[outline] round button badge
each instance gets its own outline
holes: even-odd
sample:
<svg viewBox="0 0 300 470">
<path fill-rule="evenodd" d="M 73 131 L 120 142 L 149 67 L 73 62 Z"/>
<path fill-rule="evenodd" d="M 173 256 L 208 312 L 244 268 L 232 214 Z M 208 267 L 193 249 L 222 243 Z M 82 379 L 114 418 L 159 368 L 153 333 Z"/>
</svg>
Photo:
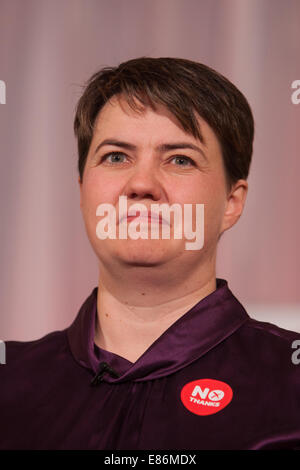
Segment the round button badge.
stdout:
<svg viewBox="0 0 300 470">
<path fill-rule="evenodd" d="M 224 382 L 211 379 L 200 379 L 188 383 L 181 389 L 181 401 L 186 408 L 193 413 L 201 416 L 214 414 L 225 408 L 231 401 L 233 396 L 233 392 L 230 386 Z"/>
</svg>

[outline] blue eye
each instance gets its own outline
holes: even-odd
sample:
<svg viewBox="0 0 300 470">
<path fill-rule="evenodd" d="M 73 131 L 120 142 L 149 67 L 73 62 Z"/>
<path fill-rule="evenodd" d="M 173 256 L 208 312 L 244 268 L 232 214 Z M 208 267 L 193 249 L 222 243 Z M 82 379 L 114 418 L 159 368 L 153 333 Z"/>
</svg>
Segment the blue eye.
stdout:
<svg viewBox="0 0 300 470">
<path fill-rule="evenodd" d="M 190 158 L 186 156 L 176 156 L 171 160 L 178 159 L 176 160 L 183 162 L 181 161 L 188 163 L 192 165 L 195 165 L 194 161 Z M 180 162 L 179 166 L 189 166 L 185 164 L 181 164 Z"/>
<path fill-rule="evenodd" d="M 123 162 L 122 157 L 126 157 L 125 156 L 123 153 L 117 152 L 112 152 L 108 153 L 102 157 L 101 162 L 103 161 L 107 161 L 109 157 L 112 157 L 112 161 L 110 161 L 108 162 L 112 164 L 117 163 L 121 163 Z M 120 158 L 121 156 L 121 160 Z"/>
<path fill-rule="evenodd" d="M 101 162 L 105 161 L 113 165 L 113 164 L 124 163 L 126 158 L 126 155 L 121 152 L 118 152 L 114 151 L 116 152 L 110 152 L 106 154 L 101 158 Z M 172 161 L 177 160 L 176 165 L 176 166 L 180 166 L 184 167 L 187 166 L 195 166 L 195 162 L 190 158 L 186 156 L 180 155 L 179 156 L 175 156 L 171 159 Z"/>
</svg>

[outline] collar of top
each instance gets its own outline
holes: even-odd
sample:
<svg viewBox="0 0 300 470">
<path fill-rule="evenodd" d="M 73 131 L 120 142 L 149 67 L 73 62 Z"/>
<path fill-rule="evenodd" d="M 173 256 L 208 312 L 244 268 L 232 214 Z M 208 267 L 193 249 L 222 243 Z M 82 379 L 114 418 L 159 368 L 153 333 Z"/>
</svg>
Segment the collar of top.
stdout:
<svg viewBox="0 0 300 470">
<path fill-rule="evenodd" d="M 107 373 L 103 375 L 103 381 L 113 383 L 117 383 L 129 381 L 145 381 L 160 378 L 171 374 L 195 361 L 237 330 L 243 324 L 249 319 L 247 312 L 229 289 L 226 280 L 216 278 L 216 290 L 197 303 L 192 308 L 176 321 L 133 363 L 113 353 L 100 348 L 94 343 L 95 329 L 95 324 L 97 317 L 97 296 L 98 288 L 95 287 L 80 309 L 74 321 L 67 330 L 68 339 L 71 351 L 75 359 L 79 364 L 95 373 L 99 371 L 100 363 L 105 362 L 118 372 L 119 377 L 114 376 Z"/>
</svg>

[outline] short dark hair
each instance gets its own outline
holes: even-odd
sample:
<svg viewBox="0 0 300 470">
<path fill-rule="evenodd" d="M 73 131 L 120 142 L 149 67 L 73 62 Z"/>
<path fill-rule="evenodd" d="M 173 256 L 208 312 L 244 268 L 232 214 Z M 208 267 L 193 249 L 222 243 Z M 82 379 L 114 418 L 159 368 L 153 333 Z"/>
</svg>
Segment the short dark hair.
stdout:
<svg viewBox="0 0 300 470">
<path fill-rule="evenodd" d="M 139 111 L 145 106 L 150 106 L 155 110 L 155 103 L 164 105 L 177 119 L 184 130 L 200 140 L 203 141 L 196 115 L 201 116 L 215 132 L 221 147 L 228 188 L 239 179 L 247 179 L 252 155 L 254 132 L 254 121 L 250 106 L 244 95 L 227 79 L 219 73 L 206 65 L 185 59 L 177 58 L 156 58 L 142 57 L 123 62 L 117 67 L 105 67 L 93 75 L 86 84 L 84 92 L 77 105 L 74 123 L 74 129 L 78 142 L 78 171 L 82 181 L 85 164 L 93 135 L 95 121 L 99 112 L 108 100 L 115 95 L 121 95 L 125 98 L 132 109 Z M 139 101 L 142 106 L 137 105 Z"/>
</svg>

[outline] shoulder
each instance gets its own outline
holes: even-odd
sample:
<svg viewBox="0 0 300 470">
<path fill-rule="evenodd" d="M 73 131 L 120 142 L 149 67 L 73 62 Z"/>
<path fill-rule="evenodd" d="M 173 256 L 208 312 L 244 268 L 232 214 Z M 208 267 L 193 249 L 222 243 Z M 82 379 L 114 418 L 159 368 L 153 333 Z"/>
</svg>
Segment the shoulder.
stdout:
<svg viewBox="0 0 300 470">
<path fill-rule="evenodd" d="M 23 371 L 27 373 L 31 371 L 36 371 L 44 367 L 51 368 L 51 366 L 55 367 L 60 357 L 64 357 L 68 353 L 67 330 L 60 330 L 51 332 L 38 339 L 29 341 L 4 341 L 5 363 L 0 365 L 1 388 L 4 384 L 3 379 L 21 375 Z"/>
<path fill-rule="evenodd" d="M 243 326 L 246 333 L 251 337 L 255 338 L 256 340 L 271 343 L 278 346 L 283 345 L 283 346 L 290 345 L 295 340 L 300 340 L 300 332 L 285 329 L 274 324 L 269 322 L 260 321 L 249 317 Z"/>
<path fill-rule="evenodd" d="M 300 388 L 300 333 L 282 328 L 274 324 L 253 319 L 249 317 L 247 321 L 241 327 L 235 343 L 238 347 L 241 355 L 247 364 L 247 370 L 253 374 L 261 374 L 266 380 L 271 377 L 279 383 L 286 383 L 290 386 L 292 382 L 296 387 L 299 392 Z"/>
<path fill-rule="evenodd" d="M 74 359 L 70 351 L 67 336 L 67 329 L 65 330 L 51 332 L 36 340 L 30 341 L 8 341 L 5 343 L 6 349 L 6 359 L 5 364 L 0 364 L 0 414 L 3 418 L 8 409 L 6 418 L 9 419 L 9 410 L 16 409 L 25 414 L 34 408 L 50 394 L 57 393 L 57 388 L 59 383 L 59 388 L 65 388 L 69 387 L 71 383 L 77 383 L 77 376 L 81 377 L 81 371 Z"/>
<path fill-rule="evenodd" d="M 52 352 L 57 349 L 58 346 L 62 346 L 66 341 L 66 330 L 62 330 L 58 331 L 53 331 L 47 334 L 42 337 L 35 340 L 27 341 L 12 341 L 14 340 L 5 341 L 6 355 L 7 361 L 5 362 L 11 363 L 18 359 L 24 359 L 31 358 L 37 354 L 47 354 Z"/>
</svg>

